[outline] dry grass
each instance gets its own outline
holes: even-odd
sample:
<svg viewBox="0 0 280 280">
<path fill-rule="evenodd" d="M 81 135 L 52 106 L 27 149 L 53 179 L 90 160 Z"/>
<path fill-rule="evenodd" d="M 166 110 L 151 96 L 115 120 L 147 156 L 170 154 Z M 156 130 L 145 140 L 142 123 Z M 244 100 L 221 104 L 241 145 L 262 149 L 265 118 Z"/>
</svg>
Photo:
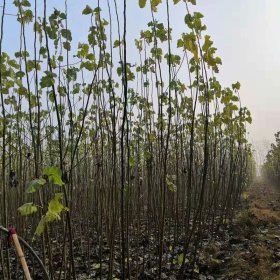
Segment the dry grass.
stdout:
<svg viewBox="0 0 280 280">
<path fill-rule="evenodd" d="M 234 251 L 228 270 L 226 279 L 232 280 L 240 279 L 240 275 L 247 280 L 280 280 L 280 263 L 273 263 L 273 248 L 267 244 L 268 240 L 275 242 L 275 236 L 280 235 L 280 233 L 275 231 L 275 225 L 280 223 L 280 211 L 271 206 L 280 202 L 275 201 L 280 195 L 278 190 L 270 186 L 266 186 L 264 187 L 259 185 L 248 190 L 244 195 L 243 200 L 246 202 L 247 208 L 240 212 L 236 217 L 236 228 L 235 233 L 242 237 L 250 239 L 254 236 L 254 239 L 257 240 L 250 250 L 245 250 L 238 248 Z M 257 232 L 260 226 L 264 227 L 268 231 L 265 235 Z M 280 240 L 275 246 L 280 246 Z"/>
<path fill-rule="evenodd" d="M 280 215 L 279 213 L 267 208 L 253 207 L 249 210 L 260 223 L 274 224 L 278 224 L 280 221 Z"/>
</svg>

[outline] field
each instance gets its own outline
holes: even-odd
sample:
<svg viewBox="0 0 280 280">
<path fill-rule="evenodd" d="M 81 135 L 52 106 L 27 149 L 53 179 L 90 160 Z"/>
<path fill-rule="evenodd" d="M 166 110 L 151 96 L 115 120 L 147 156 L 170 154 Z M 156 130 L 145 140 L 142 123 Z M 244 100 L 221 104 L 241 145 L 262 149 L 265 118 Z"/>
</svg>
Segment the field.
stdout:
<svg viewBox="0 0 280 280">
<path fill-rule="evenodd" d="M 88 1 L 78 6 L 72 0 L 54 3 L 44 0 L 15 0 L 12 5 L 4 0 L 1 6 L 0 53 L 0 142 L 1 148 L 0 179 L 0 279 L 25 279 L 13 242 L 7 242 L 7 230 L 15 226 L 19 236 L 30 245 L 22 244 L 32 279 L 209 279 L 277 279 L 279 268 L 279 253 L 271 244 L 279 246 L 278 234 L 279 208 L 274 202 L 272 192 L 279 181 L 277 175 L 279 145 L 270 151 L 263 167 L 263 173 L 272 183 L 254 183 L 256 168 L 253 149 L 248 138 L 248 127 L 252 121 L 251 112 L 240 100 L 241 83 L 235 81 L 227 86 L 218 81 L 222 61 L 204 22 L 204 16 L 196 10 L 196 0 L 172 1 L 151 0 L 129 1 Z M 148 19 L 140 33 L 131 32 L 131 13 Z M 173 14 L 179 10 L 184 12 L 179 33 Z M 8 26 L 18 36 L 15 42 L 8 41 Z M 79 7 L 79 22 L 70 16 Z M 10 4 L 15 14 L 9 14 Z"/>
</svg>

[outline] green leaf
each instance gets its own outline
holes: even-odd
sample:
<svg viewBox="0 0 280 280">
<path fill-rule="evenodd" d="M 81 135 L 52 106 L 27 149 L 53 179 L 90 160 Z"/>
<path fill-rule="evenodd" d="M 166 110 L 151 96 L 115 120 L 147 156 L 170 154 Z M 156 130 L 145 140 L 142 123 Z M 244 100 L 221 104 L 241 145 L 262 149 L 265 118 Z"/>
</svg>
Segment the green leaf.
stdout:
<svg viewBox="0 0 280 280">
<path fill-rule="evenodd" d="M 47 224 L 47 223 L 62 219 L 61 218 L 60 215 L 62 211 L 68 211 L 69 209 L 62 204 L 61 201 L 63 198 L 63 193 L 56 193 L 54 198 L 49 202 L 48 209 L 47 213 L 42 217 L 36 229 L 35 234 L 39 236 L 40 235 L 43 233 Z"/>
<path fill-rule="evenodd" d="M 22 6 L 29 7 L 31 6 L 30 2 L 27 0 L 22 0 L 21 3 Z"/>
<path fill-rule="evenodd" d="M 118 40 L 115 40 L 114 43 L 113 48 L 116 48 L 120 46 L 121 44 L 122 43 Z"/>
<path fill-rule="evenodd" d="M 43 216 L 40 221 L 36 228 L 35 234 L 39 236 L 44 232 L 46 224 L 46 220 L 45 216 Z"/>
<path fill-rule="evenodd" d="M 91 53 L 87 55 L 86 58 L 91 61 L 95 61 L 95 57 L 94 54 Z"/>
<path fill-rule="evenodd" d="M 88 5 L 87 4 L 85 8 L 82 12 L 82 14 L 87 15 L 94 13 L 93 12 L 92 8 Z"/>
<path fill-rule="evenodd" d="M 118 77 L 119 76 L 123 75 L 122 74 L 122 67 L 118 67 L 117 70 Z"/>
<path fill-rule="evenodd" d="M 48 50 L 44 47 L 41 47 L 39 52 L 41 56 L 42 54 L 43 56 L 46 55 L 47 51 Z"/>
<path fill-rule="evenodd" d="M 205 35 L 205 41 L 202 47 L 202 50 L 206 52 L 206 50 L 207 52 L 209 48 L 213 45 L 213 41 L 210 40 L 210 36 L 209 35 Z"/>
<path fill-rule="evenodd" d="M 93 71 L 95 67 L 95 64 L 93 62 L 87 61 L 85 62 L 81 62 L 80 67 L 83 68 L 87 69 L 89 71 Z"/>
<path fill-rule="evenodd" d="M 194 5 L 196 5 L 196 0 L 187 0 L 187 2 L 189 2 L 193 4 Z"/>
<path fill-rule="evenodd" d="M 16 77 L 21 79 L 22 78 L 26 75 L 25 74 L 23 71 L 20 71 L 16 72 Z"/>
<path fill-rule="evenodd" d="M 52 71 L 45 71 L 45 73 L 46 75 L 41 78 L 40 85 L 43 88 L 50 87 L 55 84 L 55 79 L 53 79 L 57 76 L 56 74 L 51 72 Z"/>
<path fill-rule="evenodd" d="M 151 0 L 151 8 L 153 12 L 157 12 L 157 7 L 161 2 L 162 4 L 162 0 Z"/>
<path fill-rule="evenodd" d="M 34 24 L 33 28 L 34 32 L 38 32 L 40 35 L 42 31 L 41 32 L 41 27 L 40 23 L 36 21 Z"/>
<path fill-rule="evenodd" d="M 9 60 L 8 63 L 9 65 L 16 69 L 20 69 L 20 67 L 16 61 L 17 60 L 12 59 L 14 60 Z"/>
<path fill-rule="evenodd" d="M 69 42 L 67 41 L 62 43 L 64 44 L 63 45 L 64 49 L 67 49 L 65 50 L 69 51 L 71 50 L 71 46 Z"/>
<path fill-rule="evenodd" d="M 184 47 L 188 50 L 193 53 L 195 60 L 198 61 L 198 47 L 196 41 L 196 37 L 194 33 L 195 32 L 190 32 L 192 33 L 186 34 L 184 35 L 183 39 L 184 43 Z"/>
<path fill-rule="evenodd" d="M 20 52 L 16 52 L 15 55 L 16 58 L 22 57 L 26 58 L 30 56 L 30 54 L 26 51 L 22 51 Z"/>
<path fill-rule="evenodd" d="M 249 116 L 246 118 L 246 122 L 250 123 L 251 125 L 252 121 L 252 117 L 250 116 Z"/>
<path fill-rule="evenodd" d="M 140 8 L 144 8 L 146 5 L 147 0 L 139 0 L 139 6 Z"/>
<path fill-rule="evenodd" d="M 18 21 L 26 23 L 28 23 L 32 22 L 33 17 L 33 13 L 32 11 L 28 9 L 29 10 L 25 10 L 22 14 L 22 17 L 17 19 L 19 20 Z"/>
<path fill-rule="evenodd" d="M 18 88 L 18 94 L 21 95 L 25 95 L 23 96 L 27 95 L 27 89 L 25 87 L 21 86 Z"/>
<path fill-rule="evenodd" d="M 216 57 L 215 59 L 217 65 L 218 64 L 222 65 L 222 61 L 220 57 Z"/>
<path fill-rule="evenodd" d="M 49 101 L 53 103 L 55 102 L 55 95 L 53 91 L 51 91 L 50 93 L 49 91 L 49 95 L 48 98 L 49 96 Z"/>
<path fill-rule="evenodd" d="M 62 205 L 60 201 L 63 199 L 63 193 L 56 193 L 54 198 L 49 202 L 48 211 L 55 213 L 61 214 L 60 213 L 63 209 L 64 211 L 64 206 Z"/>
<path fill-rule="evenodd" d="M 32 180 L 28 186 L 27 191 L 26 189 L 26 193 L 33 193 L 38 191 L 42 186 L 46 184 L 46 180 L 44 178 L 40 178 L 38 179 Z"/>
<path fill-rule="evenodd" d="M 183 259 L 184 255 L 182 252 L 179 256 L 178 254 L 177 261 L 180 266 L 183 264 Z"/>
<path fill-rule="evenodd" d="M 66 14 L 61 12 L 60 14 L 60 18 L 64 20 L 66 20 L 67 19 Z"/>
<path fill-rule="evenodd" d="M 48 211 L 46 214 L 45 218 L 47 223 L 55 221 L 62 219 L 61 218 L 59 214 L 60 213 L 56 213 L 54 212 Z"/>
<path fill-rule="evenodd" d="M 37 212 L 37 206 L 36 206 L 32 203 L 27 203 L 18 208 L 18 210 L 22 216 L 25 216 L 30 215 Z"/>
<path fill-rule="evenodd" d="M 199 267 L 195 267 L 194 272 L 198 274 L 199 274 L 200 270 L 199 271 Z"/>
<path fill-rule="evenodd" d="M 60 169 L 58 167 L 52 166 L 51 167 L 47 167 L 43 170 L 43 174 L 47 176 L 48 176 L 49 181 L 54 184 L 59 186 L 63 186 L 64 184 L 64 183 L 61 178 L 62 174 Z"/>
<path fill-rule="evenodd" d="M 34 69 L 41 70 L 41 68 L 39 62 L 35 62 L 34 60 L 28 60 L 27 63 L 27 71 L 30 72 Z"/>
<path fill-rule="evenodd" d="M 166 184 L 167 186 L 169 191 L 175 193 L 173 192 L 177 192 L 177 188 L 175 184 L 174 185 L 173 180 L 176 179 L 172 177 L 174 176 L 167 175 L 166 178 Z"/>
<path fill-rule="evenodd" d="M 189 13 L 187 14 L 186 15 L 184 19 L 186 25 L 191 29 L 193 28 L 193 18 Z"/>
<path fill-rule="evenodd" d="M 61 29 L 61 33 L 62 37 L 64 37 L 66 40 L 71 41 L 72 41 L 72 35 L 70 30 L 66 29 Z"/>
<path fill-rule="evenodd" d="M 175 5 L 179 3 L 181 0 L 173 0 L 173 1 Z"/>
<path fill-rule="evenodd" d="M 183 47 L 184 45 L 184 43 L 182 39 L 178 39 L 177 44 L 177 48 Z"/>
<path fill-rule="evenodd" d="M 235 90 L 240 90 L 241 85 L 240 84 L 239 82 L 234 83 L 236 84 L 232 84 L 232 89 Z"/>
<path fill-rule="evenodd" d="M 79 43 L 78 46 L 78 50 L 79 48 L 77 55 L 78 57 L 83 58 L 87 56 L 89 52 L 89 45 L 84 43 Z"/>
</svg>

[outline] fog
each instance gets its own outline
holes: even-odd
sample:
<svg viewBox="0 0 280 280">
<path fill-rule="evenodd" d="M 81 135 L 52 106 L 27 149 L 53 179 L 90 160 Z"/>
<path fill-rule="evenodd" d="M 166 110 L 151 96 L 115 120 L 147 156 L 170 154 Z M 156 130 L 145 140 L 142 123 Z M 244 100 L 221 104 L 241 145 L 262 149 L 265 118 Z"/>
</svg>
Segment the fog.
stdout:
<svg viewBox="0 0 280 280">
<path fill-rule="evenodd" d="M 220 78 L 225 85 L 229 84 L 237 79 L 242 85 L 240 92 L 242 105 L 248 107 L 251 111 L 253 119 L 253 123 L 248 127 L 249 133 L 249 140 L 254 145 L 257 163 L 261 163 L 263 160 L 267 151 L 274 140 L 274 134 L 280 130 L 280 85 L 279 80 L 280 58 L 279 52 L 280 48 L 280 38 L 279 34 L 280 20 L 280 1 L 276 0 L 237 0 L 233 1 L 213 0 L 209 1 L 203 0 L 198 2 L 197 8 L 205 15 L 205 21 L 209 32 L 212 36 L 217 47 L 219 53 L 223 60 L 223 65 L 221 68 Z"/>
</svg>

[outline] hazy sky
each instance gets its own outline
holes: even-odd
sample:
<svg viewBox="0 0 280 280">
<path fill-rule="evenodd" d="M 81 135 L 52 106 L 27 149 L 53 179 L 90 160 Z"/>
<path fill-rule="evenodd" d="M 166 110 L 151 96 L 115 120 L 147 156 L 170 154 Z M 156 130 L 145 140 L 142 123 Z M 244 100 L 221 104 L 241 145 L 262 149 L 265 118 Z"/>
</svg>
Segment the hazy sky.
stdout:
<svg viewBox="0 0 280 280">
<path fill-rule="evenodd" d="M 240 92 L 242 104 L 251 110 L 253 118 L 253 123 L 249 128 L 250 133 L 249 137 L 251 142 L 259 149 L 267 148 L 274 139 L 274 133 L 280 130 L 280 36 L 280 0 L 197 0 L 197 6 L 193 9 L 202 12 L 205 16 L 204 21 L 208 28 L 207 32 L 211 35 L 218 50 L 218 55 L 223 59 L 223 65 L 220 70 L 219 78 L 224 86 L 228 86 L 237 81 L 241 83 L 242 87 Z M 68 0 L 70 27 L 77 41 L 85 41 L 89 24 L 86 17 L 81 17 L 81 11 L 86 4 L 96 5 L 97 0 Z M 146 28 L 147 22 L 151 20 L 149 9 L 139 10 L 138 5 L 138 0 L 128 0 L 128 35 L 131 40 L 138 37 L 140 30 Z M 18 51 L 19 30 L 15 18 L 11 16 L 6 19 L 6 28 L 4 46 L 11 51 Z M 172 11 L 171 15 L 172 27 L 177 38 L 185 30 L 184 17 L 186 13 L 184 6 L 177 5 Z M 54 7 L 63 7 L 65 0 L 47 0 L 50 11 Z M 166 23 L 165 9 L 160 9 L 157 17 Z M 7 12 L 15 12 L 11 0 L 7 0 Z M 38 0 L 39 6 L 42 6 L 43 0 Z M 117 0 L 117 4 L 121 6 L 122 0 Z M 133 56 L 134 42 L 131 51 Z M 105 0 L 99 2 L 106 4 Z M 1 5 L 4 0 L 0 0 Z"/>
<path fill-rule="evenodd" d="M 205 21 L 223 60 L 223 64 L 220 77 L 224 84 L 228 84 L 235 80 L 239 80 L 242 86 L 240 93 L 243 106 L 247 106 L 251 111 L 253 116 L 253 123 L 249 129 L 251 142 L 260 150 L 257 154 L 262 153 L 261 149 L 269 147 L 274 138 L 274 133 L 280 130 L 280 52 L 280 0 L 212 0 L 210 1 L 202 0 L 198 2 L 198 8 L 205 16 Z"/>
</svg>

